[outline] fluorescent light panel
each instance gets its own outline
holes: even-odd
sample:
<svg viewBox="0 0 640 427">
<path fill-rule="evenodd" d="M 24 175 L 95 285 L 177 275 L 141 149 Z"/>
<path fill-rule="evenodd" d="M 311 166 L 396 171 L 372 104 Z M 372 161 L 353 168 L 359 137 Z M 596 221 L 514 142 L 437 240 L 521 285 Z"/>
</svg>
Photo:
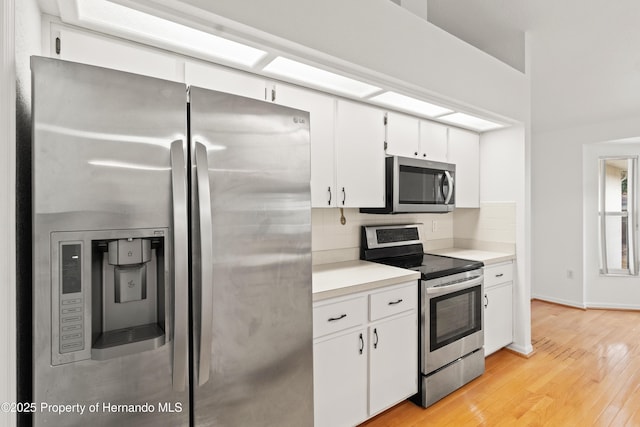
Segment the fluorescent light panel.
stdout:
<svg viewBox="0 0 640 427">
<path fill-rule="evenodd" d="M 179 50 L 192 52 L 199 56 L 210 57 L 250 67 L 266 56 L 267 52 L 202 31 L 107 1 L 101 0 L 77 0 L 78 16 L 79 20 L 113 28 L 148 39 L 159 40 L 164 44 L 178 48 Z"/>
<path fill-rule="evenodd" d="M 394 92 L 388 91 L 374 97 L 370 98 L 371 101 L 380 103 L 392 107 L 394 107 L 421 115 L 433 118 L 444 114 L 451 113 L 452 110 L 442 107 L 414 98 Z"/>
<path fill-rule="evenodd" d="M 504 127 L 504 125 L 463 113 L 458 112 L 448 115 L 438 117 L 438 120 L 452 124 L 456 124 L 465 127 L 473 129 L 481 132 L 484 131 L 492 130 Z"/>
<path fill-rule="evenodd" d="M 362 82 L 305 64 L 282 57 L 277 57 L 263 68 L 263 72 L 289 79 L 311 84 L 318 87 L 345 94 L 363 98 L 382 89 Z"/>
</svg>

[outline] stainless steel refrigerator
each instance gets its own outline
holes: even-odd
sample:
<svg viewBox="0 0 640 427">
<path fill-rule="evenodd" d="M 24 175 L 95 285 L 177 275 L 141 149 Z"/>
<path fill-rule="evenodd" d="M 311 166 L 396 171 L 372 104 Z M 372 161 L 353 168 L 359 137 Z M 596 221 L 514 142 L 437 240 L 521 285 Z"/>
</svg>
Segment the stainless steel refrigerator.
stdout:
<svg viewBox="0 0 640 427">
<path fill-rule="evenodd" d="M 34 425 L 113 426 L 313 426 L 309 113 L 264 102 L 148 77 L 48 58 L 32 57 L 33 188 L 33 375 Z"/>
</svg>

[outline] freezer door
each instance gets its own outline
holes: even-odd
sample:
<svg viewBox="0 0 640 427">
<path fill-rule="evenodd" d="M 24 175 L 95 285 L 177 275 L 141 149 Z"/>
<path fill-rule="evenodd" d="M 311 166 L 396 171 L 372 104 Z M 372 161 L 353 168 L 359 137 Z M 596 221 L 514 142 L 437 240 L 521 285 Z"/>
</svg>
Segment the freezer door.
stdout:
<svg viewBox="0 0 640 427">
<path fill-rule="evenodd" d="M 188 345 L 187 182 L 186 87 L 182 84 L 48 58 L 33 57 L 31 62 L 33 83 L 33 197 L 34 219 L 33 254 L 33 398 L 37 406 L 33 419 L 35 426 L 189 426 Z"/>
<path fill-rule="evenodd" d="M 313 416 L 310 179 L 309 114 L 264 102 L 193 87 L 190 87 L 190 106 L 192 177 L 193 252 L 194 394 L 195 426 L 296 427 L 313 426 Z"/>
</svg>

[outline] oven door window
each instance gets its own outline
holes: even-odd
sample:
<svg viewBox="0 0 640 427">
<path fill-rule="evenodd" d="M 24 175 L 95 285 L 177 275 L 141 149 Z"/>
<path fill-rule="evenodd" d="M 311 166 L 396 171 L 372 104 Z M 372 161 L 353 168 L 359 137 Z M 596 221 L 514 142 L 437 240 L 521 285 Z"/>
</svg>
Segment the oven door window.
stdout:
<svg viewBox="0 0 640 427">
<path fill-rule="evenodd" d="M 479 285 L 470 288 L 439 296 L 430 299 L 430 351 L 434 351 L 471 334 L 482 330 L 482 315 L 481 286 Z"/>
</svg>

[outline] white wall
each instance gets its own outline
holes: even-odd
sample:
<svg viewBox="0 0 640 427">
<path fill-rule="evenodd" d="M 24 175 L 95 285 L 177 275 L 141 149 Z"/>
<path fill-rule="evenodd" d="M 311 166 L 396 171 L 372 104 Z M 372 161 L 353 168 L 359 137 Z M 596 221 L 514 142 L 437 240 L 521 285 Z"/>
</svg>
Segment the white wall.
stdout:
<svg viewBox="0 0 640 427">
<path fill-rule="evenodd" d="M 597 267 L 598 262 L 588 258 L 583 262 L 585 248 L 583 210 L 583 200 L 585 196 L 593 195 L 597 188 L 592 187 L 587 193 L 583 193 L 583 148 L 591 144 L 640 136 L 640 121 L 636 118 L 623 119 L 592 124 L 584 126 L 533 134 L 532 154 L 533 176 L 532 186 L 533 242 L 532 295 L 537 298 L 580 307 L 598 304 L 592 297 L 586 298 L 583 285 L 586 281 L 585 272 L 590 268 Z"/>
<path fill-rule="evenodd" d="M 15 82 L 14 45 L 14 1 L 4 0 L 0 8 L 0 152 L 0 290 L 2 294 L 0 301 L 0 335 L 0 373 L 0 402 L 14 402 L 16 398 L 16 382 L 15 289 L 15 215 L 14 210 L 15 190 L 15 145 Z M 15 417 L 11 414 L 0 411 L 0 426 L 15 426 Z"/>
<path fill-rule="evenodd" d="M 527 355 L 533 351 L 531 343 L 531 315 L 530 311 L 531 287 L 530 259 L 531 253 L 530 231 L 531 227 L 530 216 L 531 203 L 529 190 L 530 176 L 530 166 L 528 125 L 524 124 L 497 131 L 482 133 L 480 143 L 480 193 L 481 203 L 485 204 L 504 202 L 511 202 L 515 204 L 515 245 L 516 253 L 514 297 L 514 342 L 510 348 Z"/>
</svg>

